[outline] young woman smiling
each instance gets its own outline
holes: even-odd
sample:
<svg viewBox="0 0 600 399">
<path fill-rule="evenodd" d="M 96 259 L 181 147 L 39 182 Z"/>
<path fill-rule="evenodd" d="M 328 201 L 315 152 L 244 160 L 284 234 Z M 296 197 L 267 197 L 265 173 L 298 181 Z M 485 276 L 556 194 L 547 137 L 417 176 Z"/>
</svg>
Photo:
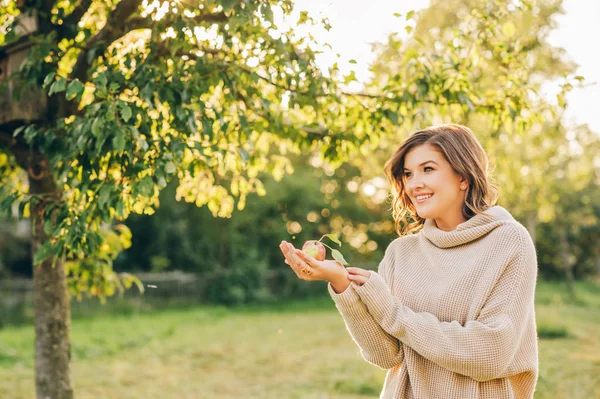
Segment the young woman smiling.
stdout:
<svg viewBox="0 0 600 399">
<path fill-rule="evenodd" d="M 534 298 L 537 275 L 537 259 L 534 244 L 527 230 L 504 208 L 496 204 L 499 193 L 490 177 L 487 155 L 472 131 L 462 125 L 446 124 L 417 131 L 404 141 L 384 167 L 393 193 L 393 215 L 398 236 L 388 246 L 376 272 L 354 267 L 344 268 L 333 260 L 318 261 L 284 241 L 280 246 L 286 262 L 302 280 L 328 280 L 328 290 L 352 337 L 366 361 L 388 370 L 380 398 L 491 398 L 533 398 L 538 376 L 538 350 L 534 306 Z"/>
</svg>

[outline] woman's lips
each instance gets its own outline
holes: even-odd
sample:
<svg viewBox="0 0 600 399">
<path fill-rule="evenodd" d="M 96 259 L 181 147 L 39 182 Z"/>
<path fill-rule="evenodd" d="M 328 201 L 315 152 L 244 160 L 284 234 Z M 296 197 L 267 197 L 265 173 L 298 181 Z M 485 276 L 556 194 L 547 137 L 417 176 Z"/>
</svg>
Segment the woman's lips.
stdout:
<svg viewBox="0 0 600 399">
<path fill-rule="evenodd" d="M 418 199 L 416 199 L 417 203 L 421 204 L 426 202 L 427 201 L 434 196 L 433 195 L 432 193 L 428 198 L 420 200 Z"/>
</svg>

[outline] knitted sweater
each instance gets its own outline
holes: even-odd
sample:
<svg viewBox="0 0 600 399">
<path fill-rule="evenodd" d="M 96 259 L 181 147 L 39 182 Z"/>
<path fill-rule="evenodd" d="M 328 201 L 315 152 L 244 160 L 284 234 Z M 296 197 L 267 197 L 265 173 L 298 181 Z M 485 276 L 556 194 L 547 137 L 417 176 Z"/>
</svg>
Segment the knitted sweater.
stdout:
<svg viewBox="0 0 600 399">
<path fill-rule="evenodd" d="M 362 287 L 353 282 L 344 292 L 338 294 L 328 285 L 329 292 L 363 358 L 374 365 L 388 369 L 380 399 L 405 398 L 428 399 L 471 398 L 486 399 L 533 398 L 538 376 L 538 352 L 534 300 L 537 272 L 536 250 L 528 231 L 501 206 L 494 206 L 481 215 L 477 215 L 448 232 L 438 229 L 432 219 L 426 219 L 424 226 L 418 233 L 397 238 L 390 243 L 376 273 L 372 271 L 369 279 Z"/>
</svg>

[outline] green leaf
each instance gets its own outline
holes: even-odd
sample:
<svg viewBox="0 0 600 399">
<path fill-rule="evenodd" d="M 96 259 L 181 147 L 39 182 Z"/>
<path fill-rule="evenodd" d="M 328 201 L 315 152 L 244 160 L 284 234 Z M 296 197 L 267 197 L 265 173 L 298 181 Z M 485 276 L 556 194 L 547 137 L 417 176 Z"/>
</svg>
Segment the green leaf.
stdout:
<svg viewBox="0 0 600 399">
<path fill-rule="evenodd" d="M 52 255 L 53 249 L 51 241 L 46 241 L 45 243 L 36 250 L 33 261 L 34 265 L 37 265 L 41 263 L 45 260 L 51 255 Z"/>
<path fill-rule="evenodd" d="M 94 83 L 102 88 L 104 88 L 105 89 L 108 82 L 108 80 L 105 73 L 104 72 L 100 72 L 94 79 Z"/>
<path fill-rule="evenodd" d="M 132 111 L 131 107 L 127 104 L 123 102 L 120 108 L 120 112 L 121 116 L 124 121 L 124 122 L 128 122 L 129 120 L 132 116 Z"/>
<path fill-rule="evenodd" d="M 228 12 L 233 8 L 236 2 L 235 0 L 222 0 L 220 3 L 223 9 L 223 12 L 227 13 Z"/>
<path fill-rule="evenodd" d="M 116 211 L 119 218 L 124 218 L 124 204 L 122 198 L 119 198 L 119 199 L 116 205 Z"/>
<path fill-rule="evenodd" d="M 337 250 L 333 249 L 332 251 L 332 255 L 335 260 L 340 263 L 344 266 L 349 265 L 346 261 L 341 253 Z"/>
<path fill-rule="evenodd" d="M 327 234 L 323 236 L 328 238 L 337 244 L 341 247 L 342 245 L 341 241 L 339 240 L 337 235 L 335 234 Z"/>
<path fill-rule="evenodd" d="M 354 59 L 350 59 L 349 62 L 351 64 L 357 64 L 357 61 Z"/>
<path fill-rule="evenodd" d="M 112 140 L 113 146 L 119 155 L 123 153 L 125 145 L 125 141 L 124 132 L 120 129 L 118 129 L 115 134 L 115 135 Z"/>
<path fill-rule="evenodd" d="M 100 137 L 103 122 L 101 118 L 100 117 L 96 117 L 98 118 L 95 118 L 92 124 L 91 129 L 92 134 L 96 137 Z"/>
<path fill-rule="evenodd" d="M 154 193 L 154 184 L 151 176 L 146 175 L 138 184 L 138 188 L 139 192 L 142 196 L 149 197 Z"/>
<path fill-rule="evenodd" d="M 267 2 L 268 3 L 263 3 L 260 8 L 261 13 L 264 19 L 272 24 L 273 20 L 273 12 L 269 3 Z"/>
<path fill-rule="evenodd" d="M 175 164 L 171 161 L 168 161 L 165 166 L 165 170 L 168 174 L 172 174 L 176 172 L 176 168 Z"/>
<path fill-rule="evenodd" d="M 45 78 L 43 84 L 43 88 L 45 88 L 53 82 L 56 75 L 56 72 L 50 72 Z"/>
<path fill-rule="evenodd" d="M 66 99 L 68 100 L 72 100 L 73 98 L 77 98 L 78 102 L 81 97 L 84 91 L 85 86 L 77 79 L 74 79 L 68 86 L 66 93 Z"/>
<path fill-rule="evenodd" d="M 410 10 L 407 14 L 406 17 L 406 21 L 407 21 L 413 18 L 413 17 L 415 13 L 415 11 L 414 10 Z"/>
<path fill-rule="evenodd" d="M 50 96 L 54 94 L 54 93 L 58 93 L 64 91 L 66 88 L 67 79 L 61 77 L 53 83 L 50 88 L 48 95 Z"/>
<path fill-rule="evenodd" d="M 104 208 L 106 204 L 107 204 L 110 197 L 112 187 L 108 184 L 104 184 L 100 190 L 98 202 L 98 204 L 100 208 Z"/>
</svg>

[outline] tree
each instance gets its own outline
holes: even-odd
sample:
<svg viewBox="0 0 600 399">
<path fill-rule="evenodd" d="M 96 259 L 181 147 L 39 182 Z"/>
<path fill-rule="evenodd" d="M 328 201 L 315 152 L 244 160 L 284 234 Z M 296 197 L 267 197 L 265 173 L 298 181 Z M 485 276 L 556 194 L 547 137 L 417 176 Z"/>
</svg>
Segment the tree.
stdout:
<svg viewBox="0 0 600 399">
<path fill-rule="evenodd" d="M 85 260 L 103 246 L 103 227 L 114 219 L 123 220 L 133 213 L 151 214 L 158 205 L 158 194 L 175 175 L 179 180 L 177 198 L 207 206 L 215 217 L 229 217 L 236 207 L 242 210 L 249 192 L 265 193 L 258 172 L 269 172 L 280 179 L 283 174 L 291 172 L 287 153 L 317 150 L 334 167 L 358 151 L 367 152 L 378 147 L 381 137 L 416 121 L 436 107 L 467 109 L 489 116 L 498 124 L 517 120 L 526 126 L 538 114 L 525 119 L 524 112 L 536 104 L 527 93 L 527 82 L 519 77 L 524 89 L 490 97 L 457 79 L 457 72 L 468 75 L 478 69 L 473 53 L 466 51 L 471 42 L 488 41 L 493 52 L 506 57 L 512 70 L 500 74 L 508 79 L 519 75 L 519 49 L 494 21 L 494 16 L 505 13 L 502 1 L 489 1 L 484 10 L 487 14 L 456 30 L 454 37 L 460 46 L 448 41 L 442 50 L 411 49 L 401 61 L 405 67 L 382 87 L 371 87 L 364 93 L 346 93 L 343 86 L 355 79 L 353 75 L 341 76 L 335 64 L 325 76 L 315 65 L 316 41 L 277 28 L 277 14 L 292 18 L 292 0 L 229 1 L 193 0 L 147 2 L 140 0 L 10 0 L 2 2 L 0 43 L 6 51 L 29 46 L 27 60 L 5 82 L 3 96 L 12 96 L 11 111 L 18 116 L 23 97 L 40 103 L 32 118 L 3 115 L 0 131 L 0 147 L 7 157 L 0 165 L 0 208 L 6 211 L 17 203 L 21 214 L 30 217 L 33 227 L 36 351 L 36 391 L 39 398 L 69 398 L 74 396 L 69 369 L 69 302 L 65 261 Z M 93 272 L 71 274 L 80 289 L 99 296 L 110 294 L 118 282 L 110 268 L 111 258 L 106 256 Z M 295 24 L 327 24 L 301 11 Z M 20 172 L 26 172 L 27 185 L 20 184 Z M 526 1 L 517 7 L 531 7 Z"/>
<path fill-rule="evenodd" d="M 561 11 L 561 1 L 538 1 L 535 6 L 516 9 L 495 10 L 488 1 L 466 0 L 450 3 L 441 0 L 431 2 L 430 6 L 419 13 L 414 28 L 410 24 L 405 27 L 411 35 L 404 39 L 393 33 L 387 42 L 375 46 L 378 56 L 373 66 L 372 91 L 378 92 L 394 81 L 402 81 L 418 72 L 427 73 L 432 59 L 447 56 L 448 60 L 437 81 L 443 82 L 442 90 L 452 90 L 454 86 L 466 87 L 489 98 L 498 98 L 503 110 L 511 115 L 501 123 L 492 115 L 486 115 L 468 104 L 481 102 L 479 98 L 466 98 L 462 89 L 456 94 L 466 105 L 444 105 L 427 107 L 413 125 L 405 123 L 397 136 L 385 135 L 375 152 L 352 158 L 352 162 L 367 172 L 362 177 L 366 180 L 380 174 L 380 166 L 389 156 L 389 147 L 396 145 L 404 135 L 421 126 L 448 121 L 462 123 L 472 128 L 489 154 L 494 176 L 501 189 L 500 203 L 508 208 L 527 228 L 540 249 L 540 266 L 543 276 L 555 276 L 555 270 L 563 270 L 568 279 L 574 273 L 563 265 L 575 266 L 589 258 L 586 254 L 596 245 L 581 246 L 574 232 L 569 240 L 570 252 L 581 252 L 580 262 L 556 261 L 566 257 L 545 251 L 557 247 L 549 234 L 543 232 L 552 224 L 558 226 L 567 221 L 574 231 L 583 232 L 594 222 L 594 210 L 598 205 L 587 192 L 599 174 L 597 156 L 600 138 L 584 127 L 568 128 L 561 121 L 563 109 L 567 106 L 564 94 L 583 78 L 579 76 L 571 77 L 577 65 L 565 59 L 563 49 L 553 47 L 546 40 L 555 24 L 553 17 Z M 558 78 L 566 78 L 556 106 L 540 95 L 542 84 Z M 499 45 L 496 38 L 490 38 L 479 29 L 468 28 L 488 18 L 510 41 L 505 45 Z M 526 110 L 519 111 L 517 104 L 526 91 L 537 98 Z M 417 71 L 406 69 L 406 59 L 416 58 Z M 452 47 L 459 49 L 462 58 L 452 58 L 455 53 L 443 50 Z M 457 38 L 456 29 L 464 29 L 464 36 Z M 577 206 L 566 206 L 577 198 Z M 470 39 L 463 39 L 470 33 Z"/>
</svg>

